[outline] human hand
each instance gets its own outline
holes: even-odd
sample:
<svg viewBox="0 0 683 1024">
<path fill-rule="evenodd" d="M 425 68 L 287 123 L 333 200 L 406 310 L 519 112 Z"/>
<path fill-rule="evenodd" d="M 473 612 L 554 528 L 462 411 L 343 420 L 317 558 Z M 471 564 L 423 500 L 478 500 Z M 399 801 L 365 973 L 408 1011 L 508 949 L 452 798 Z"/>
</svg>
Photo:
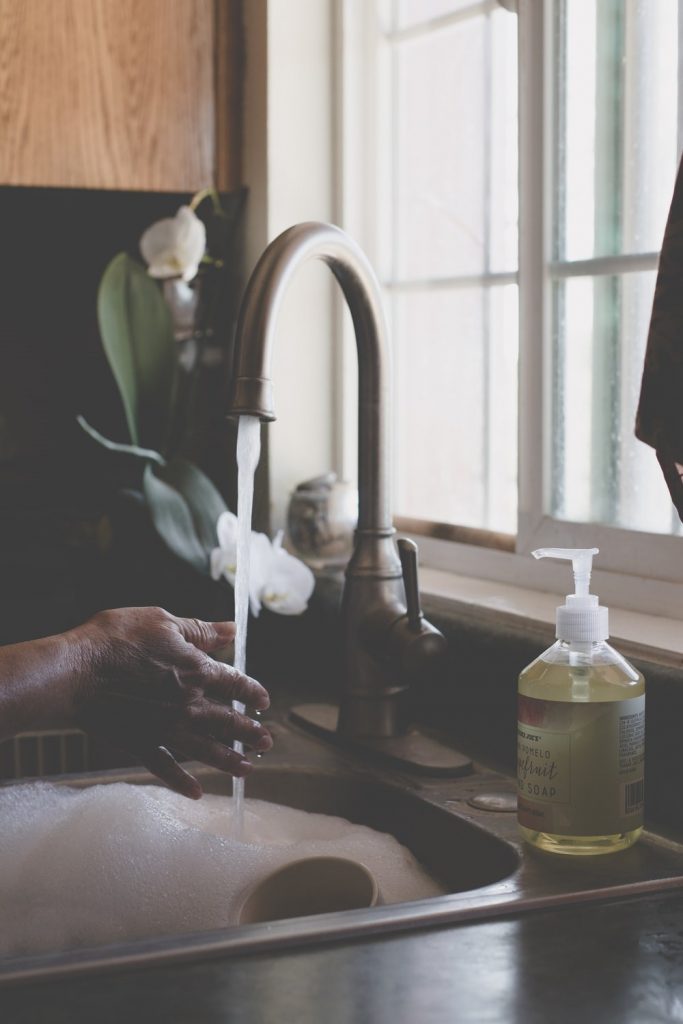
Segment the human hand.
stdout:
<svg viewBox="0 0 683 1024">
<path fill-rule="evenodd" d="M 159 608 L 124 608 L 99 613 L 75 631 L 82 654 L 82 665 L 73 699 L 73 719 L 80 728 L 140 757 L 142 763 L 172 789 L 195 800 L 203 794 L 200 783 L 182 767 L 170 751 L 241 777 L 253 767 L 248 760 L 227 745 L 235 739 L 262 753 L 273 745 L 265 726 L 233 710 L 227 703 L 233 699 L 262 711 L 270 705 L 267 692 L 257 681 L 208 656 L 234 640 L 235 623 L 209 623 L 194 619 L 179 618 Z"/>
</svg>

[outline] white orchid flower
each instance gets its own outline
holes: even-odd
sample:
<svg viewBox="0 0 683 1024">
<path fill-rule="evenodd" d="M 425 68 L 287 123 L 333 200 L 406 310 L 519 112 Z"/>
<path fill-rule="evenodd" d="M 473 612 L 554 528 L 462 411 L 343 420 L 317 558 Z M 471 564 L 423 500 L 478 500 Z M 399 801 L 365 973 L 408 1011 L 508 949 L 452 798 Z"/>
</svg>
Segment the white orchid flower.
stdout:
<svg viewBox="0 0 683 1024">
<path fill-rule="evenodd" d="M 219 516 L 216 528 L 219 546 L 222 549 L 226 552 L 231 552 L 236 561 L 236 556 L 238 532 L 238 523 L 237 516 L 227 510 Z"/>
<path fill-rule="evenodd" d="M 217 532 L 219 547 L 212 550 L 210 558 L 211 574 L 216 581 L 223 574 L 234 587 L 236 581 L 238 532 L 237 518 L 233 513 L 226 511 L 220 515 L 217 524 Z M 260 594 L 264 584 L 270 558 L 270 542 L 265 535 L 252 532 L 250 544 L 250 570 L 249 591 L 250 607 L 253 615 L 257 617 L 261 608 Z"/>
<path fill-rule="evenodd" d="M 250 540 L 250 561 L 249 588 L 250 608 L 253 616 L 258 617 L 261 609 L 264 593 L 268 585 L 268 581 L 271 569 L 272 557 L 272 547 L 269 539 L 265 534 L 252 532 Z"/>
<path fill-rule="evenodd" d="M 315 585 L 315 578 L 309 567 L 286 551 L 282 546 L 283 534 L 281 530 L 274 540 L 271 550 L 271 561 L 267 580 L 262 595 L 263 604 L 271 611 L 286 615 L 299 615 L 305 610 Z"/>
<path fill-rule="evenodd" d="M 282 532 L 278 533 L 273 545 L 266 535 L 252 531 L 250 541 L 250 570 L 249 593 L 251 614 L 257 618 L 262 606 L 280 614 L 295 615 L 304 612 L 315 585 L 314 575 L 306 565 L 286 552 L 282 546 Z M 237 564 L 237 518 L 233 513 L 225 511 L 219 518 L 217 525 L 218 547 L 211 552 L 211 575 L 215 580 L 224 575 L 234 587 Z"/>
<path fill-rule="evenodd" d="M 145 231 L 140 240 L 140 250 L 148 266 L 148 273 L 155 278 L 180 278 L 187 283 L 195 277 L 206 248 L 206 227 L 189 206 L 180 206 L 174 218 L 165 218 L 154 223 Z"/>
</svg>

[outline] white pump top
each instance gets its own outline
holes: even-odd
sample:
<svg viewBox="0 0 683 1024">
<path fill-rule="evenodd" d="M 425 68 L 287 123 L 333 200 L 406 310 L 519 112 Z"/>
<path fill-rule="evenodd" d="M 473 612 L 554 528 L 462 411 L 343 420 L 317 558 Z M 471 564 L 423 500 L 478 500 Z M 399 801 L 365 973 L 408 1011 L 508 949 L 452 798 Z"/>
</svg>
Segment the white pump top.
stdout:
<svg viewBox="0 0 683 1024">
<path fill-rule="evenodd" d="M 576 593 L 567 595 L 565 604 L 556 609 L 556 637 L 570 643 L 603 641 L 609 636 L 608 621 L 608 608 L 599 605 L 597 596 L 589 594 L 589 588 L 593 556 L 599 554 L 599 549 L 543 548 L 532 552 L 533 556 L 538 559 L 545 557 L 570 560 L 572 562 Z"/>
</svg>

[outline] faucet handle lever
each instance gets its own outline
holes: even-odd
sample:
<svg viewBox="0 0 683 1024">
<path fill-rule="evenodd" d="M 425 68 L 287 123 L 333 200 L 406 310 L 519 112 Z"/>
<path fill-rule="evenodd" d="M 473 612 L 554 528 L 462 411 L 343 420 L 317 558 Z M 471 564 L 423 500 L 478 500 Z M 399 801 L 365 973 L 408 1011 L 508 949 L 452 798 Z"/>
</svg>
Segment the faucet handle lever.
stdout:
<svg viewBox="0 0 683 1024">
<path fill-rule="evenodd" d="M 397 543 L 402 569 L 406 600 L 408 624 L 412 631 L 419 632 L 421 628 L 423 617 L 420 601 L 418 578 L 418 548 L 414 542 L 406 538 L 400 538 Z"/>
</svg>

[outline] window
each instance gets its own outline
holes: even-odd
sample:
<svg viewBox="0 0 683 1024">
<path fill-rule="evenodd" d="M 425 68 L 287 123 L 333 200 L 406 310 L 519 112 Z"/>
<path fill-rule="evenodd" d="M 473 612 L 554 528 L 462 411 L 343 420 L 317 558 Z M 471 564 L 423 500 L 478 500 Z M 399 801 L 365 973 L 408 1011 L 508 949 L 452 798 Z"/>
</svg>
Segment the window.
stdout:
<svg viewBox="0 0 683 1024">
<path fill-rule="evenodd" d="M 552 108 L 551 153 L 552 207 L 550 268 L 553 375 L 551 514 L 561 519 L 594 522 L 662 532 L 678 531 L 680 525 L 652 451 L 634 438 L 633 428 L 660 246 L 677 166 L 678 0 L 563 0 L 554 4 L 552 15 Z"/>
<path fill-rule="evenodd" d="M 344 210 L 346 226 L 364 243 L 384 285 L 394 360 L 395 509 L 419 529 L 457 536 L 463 527 L 509 535 L 508 548 L 522 554 L 541 544 L 598 545 L 602 568 L 683 580 L 680 528 L 653 452 L 634 438 L 633 430 L 658 257 L 680 151 L 678 80 L 679 0 L 364 0 L 346 0 L 344 30 Z"/>
<path fill-rule="evenodd" d="M 517 511 L 517 218 L 517 19 L 496 3 L 430 2 L 373 2 L 364 6 L 374 13 L 374 44 L 365 73 L 376 76 L 368 91 L 377 98 L 374 151 L 364 154 L 377 183 L 370 209 L 375 222 L 362 232 L 377 239 L 372 256 L 384 286 L 394 350 L 395 440 L 395 507 L 400 516 L 515 534 Z"/>
</svg>

